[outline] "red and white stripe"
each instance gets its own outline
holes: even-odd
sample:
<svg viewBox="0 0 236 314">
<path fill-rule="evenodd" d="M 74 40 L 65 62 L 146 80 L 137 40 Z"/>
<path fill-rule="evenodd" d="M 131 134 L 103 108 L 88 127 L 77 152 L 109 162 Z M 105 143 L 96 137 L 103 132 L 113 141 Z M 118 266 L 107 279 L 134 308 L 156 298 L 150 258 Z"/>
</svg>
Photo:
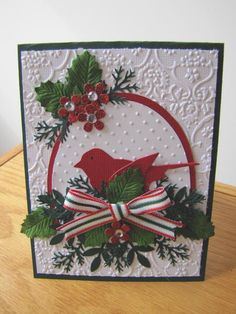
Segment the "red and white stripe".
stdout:
<svg viewBox="0 0 236 314">
<path fill-rule="evenodd" d="M 75 189 L 70 189 L 66 196 L 64 207 L 70 210 L 86 214 L 85 216 L 77 218 L 57 228 L 58 231 L 65 233 L 65 239 L 67 240 L 90 230 L 106 224 L 122 220 L 123 219 L 132 224 L 157 234 L 173 239 L 175 239 L 175 229 L 183 227 L 182 222 L 171 220 L 164 217 L 156 212 L 167 208 L 172 204 L 163 187 L 144 194 L 127 203 L 128 204 L 123 203 L 111 204 L 93 196 Z"/>
</svg>

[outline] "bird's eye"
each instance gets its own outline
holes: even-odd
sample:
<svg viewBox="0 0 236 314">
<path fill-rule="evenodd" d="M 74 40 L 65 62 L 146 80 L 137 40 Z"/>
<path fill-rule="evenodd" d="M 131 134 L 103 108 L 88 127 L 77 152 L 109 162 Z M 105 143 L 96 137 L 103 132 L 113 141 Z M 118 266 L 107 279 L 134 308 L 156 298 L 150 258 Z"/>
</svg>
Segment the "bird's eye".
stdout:
<svg viewBox="0 0 236 314">
<path fill-rule="evenodd" d="M 95 158 L 92 156 L 89 158 L 92 160 Z"/>
</svg>

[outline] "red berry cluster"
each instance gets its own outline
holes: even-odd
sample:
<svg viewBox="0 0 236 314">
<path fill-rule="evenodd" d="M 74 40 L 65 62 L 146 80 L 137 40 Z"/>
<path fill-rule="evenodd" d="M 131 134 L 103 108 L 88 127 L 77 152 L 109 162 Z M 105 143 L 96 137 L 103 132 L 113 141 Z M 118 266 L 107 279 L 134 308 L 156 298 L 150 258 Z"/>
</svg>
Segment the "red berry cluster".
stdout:
<svg viewBox="0 0 236 314">
<path fill-rule="evenodd" d="M 73 123 L 77 121 L 85 122 L 84 126 L 84 130 L 88 132 L 92 131 L 93 126 L 98 130 L 102 130 L 104 127 L 104 123 L 100 120 L 105 117 L 106 113 L 101 107 L 102 104 L 107 104 L 109 101 L 109 96 L 106 92 L 106 85 L 102 82 L 98 82 L 95 86 L 89 83 L 85 84 L 84 89 L 84 95 L 74 95 L 70 97 L 62 96 L 59 101 L 61 106 L 58 111 L 59 117 L 63 118 L 67 118 L 70 123 Z"/>
<path fill-rule="evenodd" d="M 119 243 L 121 242 L 125 242 L 129 240 L 129 236 L 128 232 L 130 231 L 130 227 L 124 223 L 119 222 L 115 222 L 113 223 L 112 223 L 110 228 L 108 228 L 105 230 L 105 234 L 109 237 L 109 242 L 113 244 Z"/>
</svg>

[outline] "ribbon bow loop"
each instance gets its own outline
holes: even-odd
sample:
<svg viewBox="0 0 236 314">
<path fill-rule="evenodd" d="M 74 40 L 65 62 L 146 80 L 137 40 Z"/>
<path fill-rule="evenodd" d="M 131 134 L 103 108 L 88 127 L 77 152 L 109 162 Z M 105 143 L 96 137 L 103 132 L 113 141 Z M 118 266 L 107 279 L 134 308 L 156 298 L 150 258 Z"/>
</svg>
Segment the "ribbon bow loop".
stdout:
<svg viewBox="0 0 236 314">
<path fill-rule="evenodd" d="M 168 208 L 171 204 L 171 202 L 164 188 L 158 188 L 148 192 L 134 199 L 127 203 L 120 202 L 115 204 L 111 204 L 105 201 L 76 189 L 70 189 L 65 197 L 64 208 L 83 214 L 77 218 L 57 228 L 57 230 L 63 232 L 66 240 L 93 229 L 113 222 L 117 222 L 121 220 L 125 220 L 130 223 L 148 231 L 173 239 L 175 239 L 175 229 L 183 227 L 182 222 L 169 219 L 158 213 L 157 212 Z"/>
</svg>

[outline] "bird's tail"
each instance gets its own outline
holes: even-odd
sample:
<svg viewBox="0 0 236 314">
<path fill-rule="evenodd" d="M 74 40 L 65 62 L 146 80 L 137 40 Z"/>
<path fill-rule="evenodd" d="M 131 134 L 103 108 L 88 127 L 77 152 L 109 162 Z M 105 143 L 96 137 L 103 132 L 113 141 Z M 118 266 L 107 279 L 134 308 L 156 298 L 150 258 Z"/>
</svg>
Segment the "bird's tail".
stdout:
<svg viewBox="0 0 236 314">
<path fill-rule="evenodd" d="M 167 171 L 167 170 L 172 169 L 180 168 L 185 167 L 193 167 L 199 165 L 199 163 L 194 162 L 191 162 L 187 163 L 180 163 L 172 164 L 162 165 L 161 167 Z"/>
</svg>

